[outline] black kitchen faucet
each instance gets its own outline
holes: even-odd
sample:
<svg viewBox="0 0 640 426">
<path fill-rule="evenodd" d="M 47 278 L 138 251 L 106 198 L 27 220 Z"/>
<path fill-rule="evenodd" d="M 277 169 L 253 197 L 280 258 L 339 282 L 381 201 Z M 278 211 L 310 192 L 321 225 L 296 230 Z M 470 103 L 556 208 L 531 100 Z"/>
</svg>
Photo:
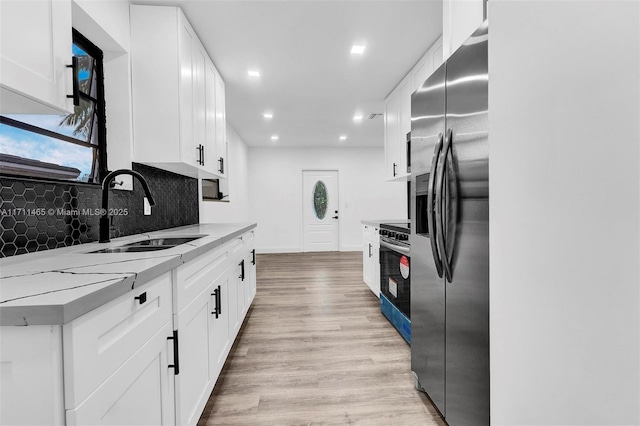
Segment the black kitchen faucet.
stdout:
<svg viewBox="0 0 640 426">
<path fill-rule="evenodd" d="M 116 176 L 123 174 L 131 175 L 139 180 L 145 192 L 145 195 L 149 202 L 150 206 L 154 206 L 155 202 L 152 196 L 145 178 L 139 173 L 132 170 L 124 169 L 121 169 L 111 172 L 106 175 L 102 183 L 102 210 L 99 225 L 99 243 L 105 243 L 110 241 L 110 218 L 108 206 L 108 200 L 109 190 L 111 187 L 111 183 Z"/>
</svg>

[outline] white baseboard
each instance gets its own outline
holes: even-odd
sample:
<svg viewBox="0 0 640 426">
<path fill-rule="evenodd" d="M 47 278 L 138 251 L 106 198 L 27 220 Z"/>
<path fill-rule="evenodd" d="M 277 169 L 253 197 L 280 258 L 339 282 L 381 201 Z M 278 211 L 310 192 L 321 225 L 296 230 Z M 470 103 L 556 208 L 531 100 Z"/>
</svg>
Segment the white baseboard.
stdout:
<svg viewBox="0 0 640 426">
<path fill-rule="evenodd" d="M 302 252 L 302 249 L 298 247 L 274 247 L 270 248 L 256 248 L 256 254 L 274 254 L 283 253 L 281 254 L 288 253 L 298 253 Z M 340 248 L 339 252 L 347 252 L 362 251 L 362 248 L 359 246 L 349 246 Z"/>
<path fill-rule="evenodd" d="M 256 248 L 256 253 L 259 254 L 266 254 L 287 253 L 298 253 L 302 251 L 299 247 L 275 247 L 273 248 Z"/>
</svg>

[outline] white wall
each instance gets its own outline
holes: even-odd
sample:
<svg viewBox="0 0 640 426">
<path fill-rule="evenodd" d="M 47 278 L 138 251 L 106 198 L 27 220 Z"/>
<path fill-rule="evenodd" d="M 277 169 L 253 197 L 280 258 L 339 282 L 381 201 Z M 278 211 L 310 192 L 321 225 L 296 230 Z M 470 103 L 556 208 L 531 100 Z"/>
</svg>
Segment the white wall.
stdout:
<svg viewBox="0 0 640 426">
<path fill-rule="evenodd" d="M 75 28 L 103 51 L 104 55 L 105 93 L 107 128 L 107 159 L 109 171 L 121 168 L 131 169 L 133 147 L 130 58 L 130 34 L 129 1 L 95 0 L 74 0 L 72 4 L 72 23 Z M 124 181 L 124 185 L 115 189 L 132 189 L 131 176 L 121 175 L 118 180 Z"/>
<path fill-rule="evenodd" d="M 206 201 L 202 201 L 201 190 L 201 185 L 199 190 L 200 208 L 200 223 L 232 223 L 245 222 L 249 221 L 249 154 L 248 147 L 233 128 L 227 123 L 228 159 L 227 171 L 228 191 L 225 187 L 224 194 L 230 194 L 228 198 L 224 198 L 230 202 Z"/>
<path fill-rule="evenodd" d="M 489 60 L 491 235 L 490 269 L 491 397 L 492 424 L 503 425 L 640 425 L 640 125 L 640 4 L 636 2 L 522 2 L 491 0 L 489 4 Z"/>
<path fill-rule="evenodd" d="M 302 250 L 302 234 L 301 230 L 302 216 L 302 170 L 339 170 L 339 181 L 340 251 L 361 250 L 362 240 L 361 219 L 397 219 L 406 217 L 406 182 L 384 182 L 384 153 L 382 148 L 268 148 L 252 147 L 249 151 L 249 192 L 251 203 L 251 220 L 258 223 L 256 247 L 259 252 L 294 252 Z"/>
</svg>

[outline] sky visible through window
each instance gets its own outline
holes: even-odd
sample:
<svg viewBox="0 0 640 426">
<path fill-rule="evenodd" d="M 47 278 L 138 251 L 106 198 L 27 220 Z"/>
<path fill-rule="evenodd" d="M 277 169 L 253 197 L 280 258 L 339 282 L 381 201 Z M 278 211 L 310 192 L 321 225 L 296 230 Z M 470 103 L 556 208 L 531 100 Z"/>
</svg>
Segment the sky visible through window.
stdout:
<svg viewBox="0 0 640 426">
<path fill-rule="evenodd" d="M 91 174 L 94 157 L 94 149 L 57 139 L 4 124 L 0 124 L 0 153 L 21 157 L 78 169 L 80 173 L 75 180 L 87 182 Z M 79 132 L 80 127 L 76 125 L 71 125 L 63 122 L 68 115 L 30 115 L 2 114 L 6 117 L 87 142 L 92 143 L 89 139 L 90 131 Z M 78 74 L 80 86 L 86 85 L 91 77 L 91 70 L 81 66 Z M 80 107 L 89 111 L 93 121 L 93 104 L 81 98 Z M 80 47 L 74 44 L 72 49 L 74 56 L 89 56 Z"/>
</svg>

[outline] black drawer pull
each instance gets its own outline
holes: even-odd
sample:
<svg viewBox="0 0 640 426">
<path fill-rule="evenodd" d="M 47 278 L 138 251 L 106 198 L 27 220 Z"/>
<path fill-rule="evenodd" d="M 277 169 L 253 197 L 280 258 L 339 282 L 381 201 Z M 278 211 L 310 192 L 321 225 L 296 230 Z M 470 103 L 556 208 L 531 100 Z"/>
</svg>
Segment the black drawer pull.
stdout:
<svg viewBox="0 0 640 426">
<path fill-rule="evenodd" d="M 254 248 L 252 251 L 252 264 L 255 265 L 256 263 L 256 252 Z"/>
<path fill-rule="evenodd" d="M 240 277 L 243 282 L 245 279 L 245 263 L 244 259 L 240 262 L 239 266 L 241 266 L 241 273 Z"/>
<path fill-rule="evenodd" d="M 143 293 L 133 299 L 138 300 L 140 305 L 145 303 L 147 299 L 147 295 L 145 291 L 144 293 Z"/>
</svg>

